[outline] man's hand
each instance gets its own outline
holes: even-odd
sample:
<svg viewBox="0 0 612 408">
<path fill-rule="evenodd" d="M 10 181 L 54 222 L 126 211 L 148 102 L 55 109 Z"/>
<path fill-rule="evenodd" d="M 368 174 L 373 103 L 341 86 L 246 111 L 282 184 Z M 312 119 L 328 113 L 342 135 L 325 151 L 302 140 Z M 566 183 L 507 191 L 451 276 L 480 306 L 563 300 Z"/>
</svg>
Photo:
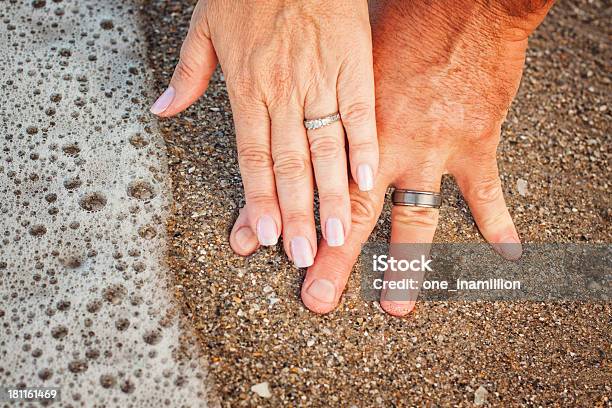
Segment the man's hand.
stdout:
<svg viewBox="0 0 612 408">
<path fill-rule="evenodd" d="M 482 4 L 471 1 L 445 2 L 386 1 L 375 7 L 377 15 L 373 21 L 377 122 L 379 127 L 381 158 L 379 176 L 372 192 L 364 193 L 351 184 L 352 218 L 351 234 L 342 248 L 333 248 L 321 243 L 315 263 L 308 271 L 302 289 L 303 303 L 317 313 L 327 313 L 337 306 L 351 270 L 381 211 L 387 185 L 414 190 L 439 191 L 442 174 L 449 173 L 454 176 L 471 210 L 482 235 L 506 258 L 515 259 L 521 256 L 520 240 L 504 200 L 496 160 L 496 150 L 500 137 L 500 129 L 520 82 L 528 36 L 544 17 L 550 5 L 525 9 L 521 7 L 521 13 L 508 14 L 513 2 L 505 1 Z M 438 221 L 438 210 L 397 206 L 392 209 L 391 243 L 431 243 Z M 409 313 L 414 306 L 414 301 L 397 301 L 386 299 L 384 293 L 380 304 L 388 313 L 399 316 Z"/>
</svg>

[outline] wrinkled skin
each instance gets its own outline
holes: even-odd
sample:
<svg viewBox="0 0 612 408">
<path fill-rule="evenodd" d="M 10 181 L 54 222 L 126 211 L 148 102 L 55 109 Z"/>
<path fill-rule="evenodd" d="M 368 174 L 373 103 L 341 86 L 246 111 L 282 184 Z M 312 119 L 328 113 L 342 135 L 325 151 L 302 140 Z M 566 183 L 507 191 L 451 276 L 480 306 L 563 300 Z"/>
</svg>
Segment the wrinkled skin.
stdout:
<svg viewBox="0 0 612 408">
<path fill-rule="evenodd" d="M 376 108 L 380 147 L 380 168 L 373 192 L 362 192 L 351 183 L 352 224 L 351 231 L 344 246 L 336 248 L 321 244 L 314 265 L 308 269 L 302 288 L 302 300 L 309 309 L 318 313 L 328 313 L 337 306 L 354 263 L 380 215 L 387 186 L 417 190 L 439 191 L 442 174 L 453 175 L 470 207 L 482 235 L 507 259 L 517 259 L 521 254 L 520 240 L 504 200 L 496 159 L 501 127 L 519 85 L 522 73 L 528 36 L 543 19 L 550 5 L 535 7 L 527 12 L 508 15 L 508 9 L 477 5 L 472 2 L 456 2 L 432 5 L 417 2 L 387 1 L 374 6 L 373 38 L 376 91 Z M 392 210 L 391 243 L 431 243 L 438 221 L 438 210 L 396 206 Z M 414 308 L 414 300 L 399 301 L 387 299 L 383 291 L 380 305 L 391 315 L 404 316 Z M 241 212 L 230 240 L 236 248 L 234 236 L 236 228 L 247 223 L 247 212 Z"/>
<path fill-rule="evenodd" d="M 253 250 L 255 245 L 275 245 L 282 230 L 286 252 L 298 267 L 310 267 L 318 250 L 314 216 L 314 187 L 316 183 L 320 201 L 321 227 L 328 245 L 341 246 L 350 231 L 351 216 L 348 186 L 348 171 L 363 191 L 371 190 L 378 170 L 378 151 L 374 107 L 375 102 L 370 29 L 367 0 L 344 0 L 332 3 L 321 0 L 291 1 L 217 0 L 200 0 L 194 11 L 189 32 L 182 47 L 180 58 L 169 88 L 152 107 L 152 112 L 162 117 L 169 117 L 184 110 L 203 94 L 218 61 L 225 76 L 235 123 L 239 161 L 247 201 L 248 227 L 237 232 L 236 238 L 244 250 Z M 318 130 L 306 130 L 302 121 L 326 116 L 339 111 L 343 120 Z"/>
</svg>

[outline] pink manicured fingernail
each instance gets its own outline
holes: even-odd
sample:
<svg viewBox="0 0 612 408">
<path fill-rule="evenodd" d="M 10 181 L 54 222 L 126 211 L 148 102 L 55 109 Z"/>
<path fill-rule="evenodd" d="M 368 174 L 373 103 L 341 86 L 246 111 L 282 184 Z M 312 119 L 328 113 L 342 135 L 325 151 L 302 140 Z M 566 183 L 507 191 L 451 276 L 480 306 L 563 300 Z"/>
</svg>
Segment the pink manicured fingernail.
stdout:
<svg viewBox="0 0 612 408">
<path fill-rule="evenodd" d="M 312 249 L 309 242 L 306 238 L 302 237 L 296 237 L 291 240 L 290 248 L 292 256 L 295 266 L 299 268 L 308 267 L 313 264 L 314 260 Z"/>
<path fill-rule="evenodd" d="M 344 230 L 343 225 L 338 218 L 329 218 L 326 223 L 326 238 L 327 244 L 331 247 L 335 247 L 344 245 Z"/>
<path fill-rule="evenodd" d="M 360 164 L 357 169 L 357 180 L 358 186 L 361 191 L 368 191 L 372 190 L 374 181 L 373 176 L 373 171 L 371 166 L 367 164 Z"/>
<path fill-rule="evenodd" d="M 171 86 L 167 88 L 155 102 L 150 109 L 153 114 L 158 115 L 165 111 L 169 107 L 173 100 L 175 96 L 175 89 Z"/>
<path fill-rule="evenodd" d="M 278 240 L 278 234 L 276 224 L 272 217 L 266 215 L 262 215 L 259 219 L 257 223 L 257 236 L 259 241 L 261 245 L 268 246 L 273 246 L 277 244 Z"/>
<path fill-rule="evenodd" d="M 326 279 L 315 279 L 307 289 L 307 293 L 314 298 L 324 303 L 330 303 L 334 302 L 336 295 L 335 285 L 330 281 Z"/>
</svg>

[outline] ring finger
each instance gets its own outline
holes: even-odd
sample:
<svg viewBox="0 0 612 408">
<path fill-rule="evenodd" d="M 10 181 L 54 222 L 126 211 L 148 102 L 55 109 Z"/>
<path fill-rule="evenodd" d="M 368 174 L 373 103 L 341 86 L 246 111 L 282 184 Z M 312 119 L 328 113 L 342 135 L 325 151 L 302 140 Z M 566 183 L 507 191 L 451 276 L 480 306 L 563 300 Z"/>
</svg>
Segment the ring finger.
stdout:
<svg viewBox="0 0 612 408">
<path fill-rule="evenodd" d="M 435 208 L 430 208 L 411 206 L 394 205 L 391 214 L 391 224 L 390 255 L 396 259 L 404 259 L 410 261 L 429 256 L 430 247 L 433 240 L 439 217 L 439 210 Z M 402 176 L 400 180 L 394 183 L 397 188 L 428 192 L 439 192 L 441 182 L 442 168 L 430 167 L 419 174 L 409 174 Z M 381 294 L 381 307 L 390 314 L 397 316 L 403 316 L 410 312 L 414 307 L 418 290 L 384 290 Z M 413 273 L 409 276 L 401 272 L 386 271 L 384 278 L 385 282 L 397 281 L 407 278 L 411 278 L 418 282 L 422 282 L 422 272 Z M 414 165 L 414 171 L 423 170 L 422 166 Z"/>
</svg>

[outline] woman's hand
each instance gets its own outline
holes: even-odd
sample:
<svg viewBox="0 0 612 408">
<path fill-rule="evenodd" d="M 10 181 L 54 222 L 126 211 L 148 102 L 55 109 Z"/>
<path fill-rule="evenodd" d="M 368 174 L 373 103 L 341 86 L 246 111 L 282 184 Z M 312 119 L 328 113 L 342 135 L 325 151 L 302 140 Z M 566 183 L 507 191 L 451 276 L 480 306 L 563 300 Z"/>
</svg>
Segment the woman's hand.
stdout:
<svg viewBox="0 0 612 408">
<path fill-rule="evenodd" d="M 180 59 L 169 87 L 153 105 L 152 112 L 163 117 L 175 115 L 185 109 L 204 93 L 218 60 L 224 72 L 234 117 L 240 166 L 247 204 L 245 229 L 235 231 L 231 242 L 235 251 L 242 254 L 250 253 L 258 245 L 275 245 L 282 229 L 286 252 L 298 267 L 311 266 L 317 247 L 313 202 L 315 179 L 319 195 L 322 233 L 329 246 L 341 246 L 350 230 L 351 218 L 345 145 L 346 130 L 351 175 L 363 192 L 372 189 L 378 166 L 378 147 L 376 135 L 371 39 L 367 2 L 363 0 L 326 1 L 322 0 L 285 1 L 281 0 L 200 0 L 195 9 L 188 35 L 182 47 Z M 327 116 L 340 111 L 341 121 L 316 130 L 306 130 L 303 121 Z"/>
</svg>

